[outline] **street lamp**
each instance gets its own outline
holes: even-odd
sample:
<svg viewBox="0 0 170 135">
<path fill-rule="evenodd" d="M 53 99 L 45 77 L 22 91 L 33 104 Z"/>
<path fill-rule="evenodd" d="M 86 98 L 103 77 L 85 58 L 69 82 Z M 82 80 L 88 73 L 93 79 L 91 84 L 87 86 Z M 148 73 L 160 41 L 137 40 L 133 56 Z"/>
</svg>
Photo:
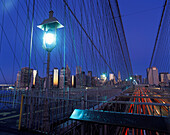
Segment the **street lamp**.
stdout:
<svg viewBox="0 0 170 135">
<path fill-rule="evenodd" d="M 43 42 L 43 46 L 42 46 L 44 50 L 46 50 L 48 52 L 47 67 L 47 76 L 46 89 L 49 89 L 49 71 L 50 57 L 50 53 L 56 46 L 56 33 L 57 29 L 65 27 L 61 24 L 60 24 L 58 20 L 54 17 L 53 18 L 53 13 L 55 13 L 51 10 L 50 12 L 49 10 L 49 18 L 44 20 L 41 24 L 37 26 L 39 28 L 44 31 Z"/>
</svg>

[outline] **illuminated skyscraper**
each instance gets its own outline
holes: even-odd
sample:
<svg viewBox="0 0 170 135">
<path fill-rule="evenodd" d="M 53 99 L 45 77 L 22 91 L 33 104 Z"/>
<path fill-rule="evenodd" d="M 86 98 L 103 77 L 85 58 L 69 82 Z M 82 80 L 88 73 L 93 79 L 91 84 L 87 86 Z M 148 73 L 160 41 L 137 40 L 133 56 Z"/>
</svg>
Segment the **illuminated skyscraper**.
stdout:
<svg viewBox="0 0 170 135">
<path fill-rule="evenodd" d="M 113 80 L 114 79 L 114 75 L 115 74 L 111 73 L 109 75 L 109 80 Z"/>
<path fill-rule="evenodd" d="M 106 73 L 103 73 L 100 77 L 100 82 L 101 86 L 106 84 L 107 78 Z"/>
<path fill-rule="evenodd" d="M 71 80 L 71 86 L 74 87 L 75 87 L 75 77 L 76 76 L 72 75 Z"/>
<path fill-rule="evenodd" d="M 102 81 L 106 82 L 105 81 L 107 80 L 106 74 L 104 72 L 100 77 Z"/>
<path fill-rule="evenodd" d="M 168 73 L 167 72 L 163 73 L 163 72 L 159 74 L 160 82 L 163 83 L 168 84 L 169 80 L 168 77 Z"/>
<path fill-rule="evenodd" d="M 158 69 L 155 67 L 151 67 L 153 68 L 147 68 L 147 74 L 148 84 L 153 85 L 158 85 L 159 83 L 158 73 Z"/>
<path fill-rule="evenodd" d="M 113 73 L 110 73 L 109 76 L 109 80 L 114 82 L 113 83 L 113 84 L 117 84 L 116 83 L 115 77 Z"/>
<path fill-rule="evenodd" d="M 33 70 L 33 85 L 35 85 L 37 74 L 37 70 Z"/>
<path fill-rule="evenodd" d="M 53 87 L 58 87 L 59 85 L 59 72 L 58 68 L 54 68 L 53 73 Z"/>
</svg>

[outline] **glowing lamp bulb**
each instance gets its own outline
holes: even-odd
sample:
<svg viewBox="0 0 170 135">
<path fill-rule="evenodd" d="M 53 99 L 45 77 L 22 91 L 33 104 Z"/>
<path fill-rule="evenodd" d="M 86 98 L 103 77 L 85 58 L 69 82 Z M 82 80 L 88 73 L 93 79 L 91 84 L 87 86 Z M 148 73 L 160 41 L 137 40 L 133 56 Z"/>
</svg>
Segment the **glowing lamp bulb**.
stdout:
<svg viewBox="0 0 170 135">
<path fill-rule="evenodd" d="M 44 35 L 44 39 L 45 43 L 50 44 L 51 44 L 55 41 L 55 37 L 54 34 L 50 33 L 48 33 Z"/>
</svg>

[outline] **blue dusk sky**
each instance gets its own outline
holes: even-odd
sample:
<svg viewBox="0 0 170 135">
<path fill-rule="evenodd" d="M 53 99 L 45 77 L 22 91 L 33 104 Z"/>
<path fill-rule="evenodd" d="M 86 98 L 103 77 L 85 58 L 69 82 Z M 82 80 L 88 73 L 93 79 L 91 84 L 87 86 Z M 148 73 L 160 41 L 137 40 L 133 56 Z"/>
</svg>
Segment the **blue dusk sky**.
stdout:
<svg viewBox="0 0 170 135">
<path fill-rule="evenodd" d="M 0 3 L 0 73 L 0 83 L 15 83 L 17 73 L 21 68 L 29 65 L 29 51 L 31 30 L 32 10 L 33 5 L 32 1 L 16 0 L 1 0 Z M 126 38 L 134 74 L 143 75 L 141 76 L 146 77 L 146 69 L 149 65 L 160 21 L 163 8 L 165 1 L 163 0 L 118 0 L 121 15 Z M 72 74 L 75 74 L 76 66 L 78 65 L 82 66 L 82 70 L 86 72 L 88 71 L 92 71 L 94 76 L 100 76 L 104 71 L 107 75 L 111 72 L 107 65 L 103 61 L 96 50 L 92 46 L 85 33 L 80 28 L 80 27 L 67 8 L 66 19 L 64 17 L 64 8 L 63 0 L 52 0 L 53 4 L 51 9 L 54 9 L 54 15 L 63 25 L 66 21 L 66 39 L 62 38 L 64 37 L 64 28 L 57 31 L 57 47 L 51 52 L 51 70 L 55 67 L 60 68 L 68 64 L 71 70 Z M 75 4 L 75 0 L 68 0 L 68 4 L 76 16 L 95 44 L 108 63 L 114 71 L 116 75 L 120 69 L 121 75 L 124 80 L 128 75 L 124 72 L 125 68 L 122 57 L 118 54 L 121 52 L 119 47 L 116 46 L 117 42 L 115 37 L 112 33 L 114 28 L 111 24 L 113 19 L 110 12 L 109 6 L 107 2 L 102 0 L 98 2 L 94 1 L 97 6 L 90 8 L 94 4 L 90 0 L 83 5 L 79 0 Z M 31 68 L 37 69 L 39 71 L 39 75 L 43 77 L 45 76 L 47 53 L 42 49 L 43 39 L 43 33 L 36 26 L 40 24 L 44 19 L 48 18 L 49 4 L 46 0 L 36 0 L 35 8 L 35 12 L 33 40 L 32 57 Z M 104 18 L 102 21 L 100 17 L 98 17 L 99 15 Z M 66 43 L 64 52 L 64 40 Z M 65 53 L 65 60 L 62 59 Z M 92 16 L 94 12 L 97 16 Z M 112 4 L 115 1 L 110 0 Z M 103 7 L 104 3 L 107 7 Z M 99 33 L 107 33 L 104 35 Z M 112 40 L 110 39 L 110 35 L 112 36 Z M 113 41 L 115 45 L 113 48 Z M 94 17 L 94 20 L 90 19 Z M 95 26 L 93 25 L 99 23 Z M 115 10 L 113 6 L 113 10 Z"/>
<path fill-rule="evenodd" d="M 146 70 L 149 66 L 153 49 L 157 33 L 159 24 L 161 19 L 162 12 L 165 1 L 163 0 L 118 0 L 121 14 L 122 14 L 122 19 L 126 37 L 130 55 L 131 60 L 132 64 L 133 72 L 135 74 L 143 75 L 141 76 L 146 77 Z"/>
</svg>

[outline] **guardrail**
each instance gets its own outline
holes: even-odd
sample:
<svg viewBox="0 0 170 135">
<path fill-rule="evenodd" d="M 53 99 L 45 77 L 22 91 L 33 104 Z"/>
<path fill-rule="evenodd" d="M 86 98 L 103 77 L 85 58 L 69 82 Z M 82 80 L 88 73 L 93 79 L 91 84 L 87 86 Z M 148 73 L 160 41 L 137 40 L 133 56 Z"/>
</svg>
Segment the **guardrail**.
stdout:
<svg viewBox="0 0 170 135">
<path fill-rule="evenodd" d="M 50 98 L 34 96 L 24 96 L 23 99 L 23 109 L 21 115 L 22 119 L 20 122 L 20 126 L 22 126 L 22 128 L 30 129 L 44 133 L 55 133 L 60 134 L 68 130 L 68 128 L 74 126 L 79 123 L 72 120 L 69 120 L 69 117 L 74 110 L 75 109 L 76 109 L 99 110 L 117 112 L 124 112 L 125 114 L 125 110 L 131 106 L 132 106 L 133 110 L 132 112 L 126 112 L 131 114 L 150 115 L 155 116 L 166 117 L 170 116 L 170 104 L 150 103 L 140 102 L 118 101 L 103 101 L 87 100 L 83 97 L 80 99 L 74 99 L 54 98 L 50 97 Z M 135 108 L 137 108 L 141 110 L 146 113 L 141 113 L 137 112 L 137 109 L 135 112 Z M 167 112 L 164 110 L 167 109 Z"/>
<path fill-rule="evenodd" d="M 22 110 L 20 112 L 21 118 L 20 123 L 19 125 L 23 128 L 29 129 L 33 129 L 37 131 L 45 132 L 54 131 L 54 127 L 58 126 L 65 121 L 67 121 L 74 109 L 79 108 L 84 109 L 96 107 L 97 103 L 92 104 L 94 103 L 87 104 L 89 103 L 85 101 L 91 101 L 92 99 L 97 101 L 101 101 L 109 99 L 112 96 L 121 92 L 122 90 L 117 88 L 115 89 L 108 88 L 102 89 L 103 88 L 98 88 L 96 89 L 71 89 L 61 93 L 61 91 L 51 91 L 47 93 L 48 97 L 44 96 L 45 95 L 45 91 L 40 92 L 34 91 L 34 96 L 33 94 L 25 95 L 23 97 L 23 103 L 20 104 L 24 106 L 21 106 Z M 69 126 L 63 126 L 63 128 L 60 127 L 59 129 L 62 129 Z M 64 96 L 62 95 L 64 92 Z"/>
<path fill-rule="evenodd" d="M 88 88 L 80 89 L 74 88 L 56 89 L 50 90 L 47 92 L 44 90 L 38 90 L 34 89 L 30 90 L 21 89 L 9 90 L 0 90 L 0 101 L 1 109 L 16 108 L 21 102 L 21 95 L 23 94 L 29 96 L 38 96 L 42 97 L 43 96 L 47 93 L 48 97 L 54 97 L 72 99 L 80 99 L 83 95 L 86 99 L 87 100 L 96 100 L 98 101 L 105 100 L 111 97 L 113 92 L 117 93 L 121 91 L 121 88 L 114 88 L 114 89 L 110 87 L 97 87 L 95 88 Z"/>
</svg>

